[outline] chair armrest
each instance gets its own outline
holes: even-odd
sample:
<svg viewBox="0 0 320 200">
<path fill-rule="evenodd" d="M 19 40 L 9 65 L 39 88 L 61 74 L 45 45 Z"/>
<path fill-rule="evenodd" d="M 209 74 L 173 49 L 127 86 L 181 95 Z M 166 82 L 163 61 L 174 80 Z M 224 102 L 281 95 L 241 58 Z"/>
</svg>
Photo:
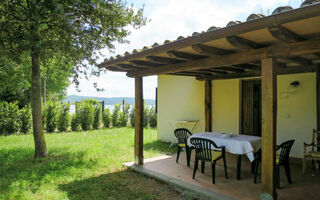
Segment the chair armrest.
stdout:
<svg viewBox="0 0 320 200">
<path fill-rule="evenodd" d="M 313 142 L 309 144 L 304 142 L 304 146 L 306 147 L 307 146 L 314 146 L 314 143 Z"/>
</svg>

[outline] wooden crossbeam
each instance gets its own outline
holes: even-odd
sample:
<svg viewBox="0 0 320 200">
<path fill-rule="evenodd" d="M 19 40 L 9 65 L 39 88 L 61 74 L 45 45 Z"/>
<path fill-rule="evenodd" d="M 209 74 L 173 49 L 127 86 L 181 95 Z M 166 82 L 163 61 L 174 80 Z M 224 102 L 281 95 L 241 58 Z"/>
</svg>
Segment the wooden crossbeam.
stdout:
<svg viewBox="0 0 320 200">
<path fill-rule="evenodd" d="M 239 64 L 237 65 L 233 65 L 233 67 L 237 67 L 246 69 L 251 70 L 260 70 L 261 68 L 261 66 L 260 65 L 246 64 Z"/>
<path fill-rule="evenodd" d="M 227 37 L 227 41 L 232 45 L 238 48 L 243 49 L 256 49 L 260 48 L 265 47 L 265 45 L 251 41 L 252 40 L 245 39 L 238 36 L 229 36 L 231 37 Z M 287 62 L 294 62 L 294 63 L 310 65 L 311 63 L 311 61 L 307 59 L 299 57 L 290 57 L 292 58 L 287 58 Z"/>
<path fill-rule="evenodd" d="M 150 61 L 161 63 L 166 64 L 174 64 L 182 62 L 184 62 L 184 60 L 180 60 L 178 59 L 165 57 L 157 56 L 147 56 L 146 58 Z"/>
<path fill-rule="evenodd" d="M 247 71 L 249 72 L 237 73 L 233 73 L 222 75 L 217 75 L 205 76 L 201 75 L 196 77 L 197 80 L 211 80 L 230 79 L 240 78 L 251 77 L 260 77 L 261 75 L 261 71 Z M 298 66 L 286 68 L 278 68 L 277 73 L 277 75 L 283 75 L 290 74 L 303 73 L 316 72 L 317 67 L 316 65 L 313 65 L 309 66 Z"/>
<path fill-rule="evenodd" d="M 213 74 L 227 74 L 227 72 L 226 71 L 222 71 L 211 69 L 208 69 L 204 70 L 196 70 L 193 72 L 207 72 Z"/>
<path fill-rule="evenodd" d="M 163 66 L 163 64 L 146 61 L 140 60 L 130 60 L 132 61 L 128 61 L 136 66 L 152 67 L 156 67 Z"/>
<path fill-rule="evenodd" d="M 119 68 L 124 69 L 128 69 L 126 70 L 130 69 L 129 70 L 131 69 L 134 70 L 139 69 L 143 69 L 147 67 L 143 66 L 139 66 L 130 64 L 123 64 L 119 63 L 121 64 L 116 64 Z"/>
<path fill-rule="evenodd" d="M 320 52 L 320 38 L 305 41 L 287 44 L 280 44 L 264 48 L 254 49 L 216 57 L 214 58 L 208 58 L 200 60 L 196 60 L 183 63 L 171 64 L 154 68 L 139 70 L 132 72 L 128 72 L 127 76 L 131 77 L 140 76 L 146 76 L 159 74 L 172 73 L 182 71 L 188 71 L 214 68 L 224 66 L 240 64 L 256 62 L 268 57 L 292 57 Z"/>
<path fill-rule="evenodd" d="M 201 54 L 203 54 L 209 56 L 224 55 L 234 53 L 234 51 L 228 50 L 223 49 L 211 46 L 200 44 L 195 44 L 197 45 L 192 45 L 192 48 L 197 52 Z"/>
<path fill-rule="evenodd" d="M 269 31 L 273 37 L 279 40 L 287 43 L 291 43 L 299 41 L 301 41 L 305 40 L 305 38 L 282 26 L 274 26 L 269 28 Z"/>
<path fill-rule="evenodd" d="M 175 58 L 187 60 L 198 60 L 206 58 L 208 58 L 208 56 L 206 56 L 195 54 L 188 53 L 176 51 L 174 50 L 170 51 L 167 52 L 167 53 L 170 57 Z"/>
<path fill-rule="evenodd" d="M 240 68 L 236 68 L 223 66 L 223 67 L 214 68 L 217 70 L 221 70 L 231 72 L 245 72 L 245 70 Z"/>
<path fill-rule="evenodd" d="M 274 26 L 269 28 L 269 31 L 273 37 L 279 40 L 287 43 L 291 43 L 301 41 L 303 41 L 307 39 L 290 30 L 282 26 Z M 320 57 L 320 53 L 316 53 L 315 55 L 319 57 Z"/>
<path fill-rule="evenodd" d="M 229 43 L 233 46 L 241 49 L 256 49 L 261 48 L 266 46 L 261 44 L 260 44 L 244 38 L 242 38 L 238 36 L 229 36 L 226 38 Z"/>
</svg>

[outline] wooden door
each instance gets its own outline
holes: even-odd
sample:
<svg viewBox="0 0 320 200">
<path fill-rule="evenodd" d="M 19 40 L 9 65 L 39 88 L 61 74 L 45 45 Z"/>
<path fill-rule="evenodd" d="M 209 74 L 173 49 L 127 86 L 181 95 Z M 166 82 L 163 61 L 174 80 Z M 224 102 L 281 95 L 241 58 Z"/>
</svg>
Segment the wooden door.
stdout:
<svg viewBox="0 0 320 200">
<path fill-rule="evenodd" d="M 241 104 L 242 108 L 240 118 L 241 116 L 241 125 L 242 131 L 241 129 L 241 134 L 257 136 L 261 136 L 261 80 L 243 80 L 242 83 L 242 92 L 241 97 L 242 95 Z"/>
</svg>

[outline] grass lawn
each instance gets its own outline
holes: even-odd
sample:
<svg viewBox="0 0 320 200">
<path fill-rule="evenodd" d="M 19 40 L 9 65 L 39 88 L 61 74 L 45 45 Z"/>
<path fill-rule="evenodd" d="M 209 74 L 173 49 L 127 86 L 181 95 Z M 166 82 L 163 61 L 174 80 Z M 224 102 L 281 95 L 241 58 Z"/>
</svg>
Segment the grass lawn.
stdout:
<svg viewBox="0 0 320 200">
<path fill-rule="evenodd" d="M 119 128 L 115 129 L 106 129 L 84 132 L 71 132 L 65 133 L 45 134 L 49 157 L 42 159 L 33 159 L 34 148 L 33 137 L 31 134 L 18 136 L 0 136 L 0 199 L 30 199 L 34 200 L 39 199 L 70 199 L 74 200 L 85 199 L 90 199 L 94 200 L 103 199 L 185 199 L 182 195 L 174 190 L 169 186 L 157 181 L 130 171 L 123 167 L 122 163 L 133 160 L 133 153 L 134 129 L 130 128 Z M 168 152 L 175 152 L 174 148 L 170 149 L 168 144 L 157 141 L 156 129 L 145 129 L 144 136 L 144 154 L 145 158 L 156 156 Z"/>
</svg>

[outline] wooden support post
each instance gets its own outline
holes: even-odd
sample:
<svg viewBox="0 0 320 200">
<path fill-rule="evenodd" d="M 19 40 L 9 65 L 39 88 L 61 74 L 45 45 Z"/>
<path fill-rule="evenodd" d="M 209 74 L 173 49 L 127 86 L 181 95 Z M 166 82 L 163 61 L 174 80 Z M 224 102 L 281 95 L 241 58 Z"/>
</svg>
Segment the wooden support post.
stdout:
<svg viewBox="0 0 320 200">
<path fill-rule="evenodd" d="M 211 132 L 212 130 L 212 81 L 210 80 L 206 80 L 205 83 L 205 131 L 207 132 Z"/>
<path fill-rule="evenodd" d="M 135 164 L 139 165 L 143 165 L 143 81 L 142 77 L 136 77 L 135 80 L 135 131 L 134 150 L 134 156 Z"/>
<path fill-rule="evenodd" d="M 262 77 L 262 164 L 261 168 L 262 178 L 262 197 L 271 196 L 275 199 L 277 198 L 276 187 L 276 171 L 275 166 L 276 148 L 277 108 L 277 62 L 275 58 L 267 58 L 262 60 L 262 65 L 261 69 Z"/>
</svg>

